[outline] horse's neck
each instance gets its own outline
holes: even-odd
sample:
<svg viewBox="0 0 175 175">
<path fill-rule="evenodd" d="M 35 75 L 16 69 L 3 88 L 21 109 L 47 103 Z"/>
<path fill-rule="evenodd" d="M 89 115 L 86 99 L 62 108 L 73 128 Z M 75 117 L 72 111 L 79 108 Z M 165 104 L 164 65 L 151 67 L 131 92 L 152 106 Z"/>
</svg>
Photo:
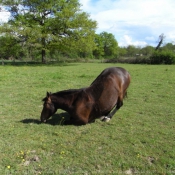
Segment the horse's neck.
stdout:
<svg viewBox="0 0 175 175">
<path fill-rule="evenodd" d="M 67 111 L 70 111 L 71 109 L 72 104 L 74 101 L 74 100 L 78 94 L 78 90 L 77 92 L 65 94 L 64 93 L 62 94 L 58 94 L 52 97 L 53 100 L 57 108 Z"/>
</svg>

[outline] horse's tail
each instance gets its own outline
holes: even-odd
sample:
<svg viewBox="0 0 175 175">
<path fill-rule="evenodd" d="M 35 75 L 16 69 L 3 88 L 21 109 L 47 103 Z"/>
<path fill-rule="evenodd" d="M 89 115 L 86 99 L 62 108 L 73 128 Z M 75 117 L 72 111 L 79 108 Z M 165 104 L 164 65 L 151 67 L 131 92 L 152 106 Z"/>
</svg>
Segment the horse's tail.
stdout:
<svg viewBox="0 0 175 175">
<path fill-rule="evenodd" d="M 128 98 L 128 96 L 127 91 L 126 91 L 123 98 Z"/>
<path fill-rule="evenodd" d="M 131 77 L 129 73 L 128 74 L 128 81 L 129 79 L 128 87 L 127 86 L 126 90 L 124 94 L 124 97 L 122 98 L 128 98 L 127 88 L 128 88 L 130 83 L 131 81 Z"/>
</svg>

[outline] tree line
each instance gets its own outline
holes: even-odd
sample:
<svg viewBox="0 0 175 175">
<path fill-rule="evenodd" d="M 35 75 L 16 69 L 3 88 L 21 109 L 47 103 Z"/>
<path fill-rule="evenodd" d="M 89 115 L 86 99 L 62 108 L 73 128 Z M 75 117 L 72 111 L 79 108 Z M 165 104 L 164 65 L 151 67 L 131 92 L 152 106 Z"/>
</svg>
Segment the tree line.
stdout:
<svg viewBox="0 0 175 175">
<path fill-rule="evenodd" d="M 119 47 L 118 43 L 113 34 L 105 32 L 105 31 L 99 34 L 96 34 L 97 22 L 91 19 L 88 13 L 81 11 L 81 5 L 78 0 L 49 0 L 45 1 L 37 0 L 22 0 L 8 1 L 0 0 L 0 5 L 10 12 L 11 16 L 7 23 L 1 23 L 0 28 L 0 59 L 25 60 L 42 61 L 43 63 L 49 60 L 58 60 L 61 58 L 75 58 L 116 59 L 124 57 L 147 56 L 155 55 L 155 49 L 151 46 L 145 46 L 144 48 L 136 47 L 131 45 L 126 47 Z M 175 49 L 173 44 L 169 43 L 159 49 L 160 50 L 169 51 L 174 54 Z M 156 51 L 159 48 L 163 41 L 160 41 Z"/>
<path fill-rule="evenodd" d="M 159 42 L 158 45 L 155 47 L 152 46 L 138 47 L 131 45 L 130 45 L 126 47 L 119 47 L 118 52 L 119 50 L 119 56 L 117 61 L 120 62 L 130 63 L 153 64 L 175 64 L 175 45 L 174 45 L 171 43 L 169 43 L 165 44 L 157 49 L 160 44 Z"/>
</svg>

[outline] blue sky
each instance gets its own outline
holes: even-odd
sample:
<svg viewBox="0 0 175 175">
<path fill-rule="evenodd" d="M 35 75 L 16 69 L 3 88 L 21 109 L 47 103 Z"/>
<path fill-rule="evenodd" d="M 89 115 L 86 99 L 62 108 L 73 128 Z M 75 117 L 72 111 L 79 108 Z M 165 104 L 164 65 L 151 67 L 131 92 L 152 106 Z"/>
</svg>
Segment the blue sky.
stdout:
<svg viewBox="0 0 175 175">
<path fill-rule="evenodd" d="M 125 46 L 129 45 L 142 46 L 150 45 L 155 46 L 157 45 L 159 35 L 163 33 L 166 37 L 165 38 L 165 44 L 169 42 L 175 44 L 175 0 L 80 0 L 82 10 L 90 14 L 90 18 L 97 21 L 98 25 L 97 33 L 100 33 L 104 31 L 111 33 L 114 35 L 120 46 Z"/>
<path fill-rule="evenodd" d="M 97 33 L 101 33 L 101 32 L 105 31 L 114 35 L 120 46 L 125 46 L 129 45 L 142 46 L 150 45 L 155 46 L 157 45 L 159 35 L 163 33 L 166 37 L 165 38 L 165 44 L 169 42 L 175 44 L 175 0 L 78 0 L 82 4 L 81 9 L 89 14 L 91 19 L 96 20 L 98 24 Z M 7 21 L 10 14 L 4 11 L 0 13 L 0 21 Z"/>
</svg>

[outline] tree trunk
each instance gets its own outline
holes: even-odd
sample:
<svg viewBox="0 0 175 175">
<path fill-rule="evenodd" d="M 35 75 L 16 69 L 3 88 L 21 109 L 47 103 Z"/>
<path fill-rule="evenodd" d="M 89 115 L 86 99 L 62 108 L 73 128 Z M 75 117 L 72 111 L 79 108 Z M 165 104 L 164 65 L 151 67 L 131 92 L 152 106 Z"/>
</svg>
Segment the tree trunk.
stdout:
<svg viewBox="0 0 175 175">
<path fill-rule="evenodd" d="M 45 56 L 46 54 L 45 49 L 42 49 L 42 63 L 46 63 Z"/>
<path fill-rule="evenodd" d="M 160 40 L 158 44 L 155 49 L 156 50 L 158 50 L 162 44 L 165 37 L 164 34 L 162 34 L 159 36 L 159 40 Z"/>
<path fill-rule="evenodd" d="M 45 60 L 46 53 L 46 49 L 45 51 L 46 46 L 46 42 L 44 36 L 42 39 L 42 54 L 41 52 L 42 56 L 42 63 L 46 63 L 46 58 Z"/>
</svg>

